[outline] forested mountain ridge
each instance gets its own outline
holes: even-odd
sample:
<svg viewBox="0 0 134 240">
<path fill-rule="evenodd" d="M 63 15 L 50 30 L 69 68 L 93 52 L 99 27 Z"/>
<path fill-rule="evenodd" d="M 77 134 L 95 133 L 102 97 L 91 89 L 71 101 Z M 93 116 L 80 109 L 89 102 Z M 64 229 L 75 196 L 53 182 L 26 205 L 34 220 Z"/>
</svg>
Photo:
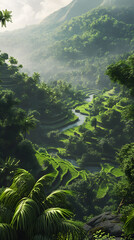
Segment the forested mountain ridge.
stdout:
<svg viewBox="0 0 134 240">
<path fill-rule="evenodd" d="M 96 83 L 101 89 L 101 86 L 108 86 L 108 82 L 106 77 L 104 75 L 106 68 L 106 66 L 112 62 L 121 55 L 133 50 L 134 22 L 133 14 L 133 10 L 129 9 L 126 14 L 125 9 L 108 9 L 98 8 L 79 17 L 74 18 L 67 23 L 61 26 L 61 27 L 57 32 L 54 37 L 56 42 L 52 48 L 51 53 L 54 57 L 60 61 L 64 59 L 64 63 L 63 67 L 66 72 L 65 66 L 71 67 L 70 72 L 72 73 L 67 77 L 76 84 L 80 83 L 81 86 L 85 82 L 91 86 L 91 84 L 95 87 Z M 70 76 L 75 75 L 74 79 Z M 61 73 L 64 79 L 64 74 Z"/>
<path fill-rule="evenodd" d="M 46 45 L 48 48 L 50 38 L 49 33 L 51 34 L 52 31 L 55 31 L 55 28 L 62 24 L 64 21 L 68 21 L 69 20 L 73 17 L 78 16 L 98 6 L 102 1 L 102 0 L 91 1 L 85 0 L 84 1 L 78 0 L 73 0 L 69 5 L 57 11 L 46 18 L 40 24 L 31 26 L 25 28 L 20 30 L 16 30 L 8 33 L 8 32 L 0 34 L 0 38 L 1 50 L 5 52 L 7 52 L 17 58 L 21 63 L 25 64 L 25 68 L 31 72 L 33 72 L 32 65 L 33 67 L 33 60 L 37 60 L 36 56 L 36 52 L 40 53 L 42 52 L 46 52 Z M 34 70 L 40 72 L 40 69 L 36 68 Z M 42 46 L 43 49 L 40 52 L 40 47 L 38 46 Z M 35 51 L 36 47 L 38 49 Z"/>
<path fill-rule="evenodd" d="M 45 19 L 43 20 L 41 24 L 49 25 L 48 26 L 48 30 L 51 31 L 51 28 L 55 27 L 57 24 L 57 26 L 65 22 L 65 21 L 69 21 L 70 19 L 74 17 L 79 16 L 87 12 L 88 11 L 92 10 L 92 9 L 97 7 L 104 1 L 100 0 L 93 0 L 95 1 L 89 0 L 82 0 L 84 1 L 78 0 L 73 0 L 70 4 L 63 8 L 57 11 L 49 16 Z M 50 25 L 52 27 L 49 29 Z"/>
<path fill-rule="evenodd" d="M 97 83 L 99 88 L 110 85 L 104 74 L 107 65 L 113 62 L 115 58 L 130 51 L 133 51 L 133 42 L 134 36 L 133 29 L 134 19 L 133 8 L 129 8 L 129 3 L 124 7 L 122 4 L 120 8 L 103 7 L 106 5 L 105 4 L 99 7 L 101 3 L 99 1 L 95 1 L 97 8 L 88 12 L 78 17 L 73 18 L 68 22 L 63 23 L 60 19 L 61 15 L 64 20 L 65 18 L 65 10 L 69 8 L 69 13 L 73 8 L 73 13 L 77 12 L 77 5 L 82 3 L 84 8 L 88 11 L 88 6 L 93 8 L 93 1 L 90 5 L 86 0 L 84 3 L 80 0 L 71 2 L 68 6 L 51 15 L 40 24 L 36 26 L 29 27 L 9 33 L 0 34 L 0 42 L 2 51 L 5 51 L 14 56 L 22 63 L 27 71 L 38 72 L 41 74 L 42 79 L 48 82 L 60 79 L 68 80 L 75 85 L 76 84 L 82 86 L 88 85 L 94 87 Z M 68 20 L 74 15 L 70 13 Z M 59 27 L 56 28 L 54 23 L 59 24 Z M 51 26 L 53 22 L 53 30 L 51 33 Z"/>
</svg>

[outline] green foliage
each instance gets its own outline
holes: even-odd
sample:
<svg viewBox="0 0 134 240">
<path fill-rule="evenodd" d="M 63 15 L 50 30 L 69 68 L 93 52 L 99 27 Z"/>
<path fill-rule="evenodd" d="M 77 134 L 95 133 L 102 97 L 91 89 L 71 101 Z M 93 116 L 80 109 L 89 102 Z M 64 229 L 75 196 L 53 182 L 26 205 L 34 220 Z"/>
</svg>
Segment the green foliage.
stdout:
<svg viewBox="0 0 134 240">
<path fill-rule="evenodd" d="M 134 232 L 134 209 L 133 209 L 127 218 L 127 219 L 124 226 L 125 231 L 127 234 L 128 235 L 133 234 Z"/>
<path fill-rule="evenodd" d="M 23 238 L 28 239 L 32 239 L 38 235 L 42 237 L 50 238 L 55 237 L 57 240 L 59 235 L 65 239 L 72 237 L 72 239 L 82 239 L 84 232 L 81 227 L 72 221 L 67 220 L 73 215 L 69 210 L 58 207 L 57 206 L 61 200 L 63 201 L 62 197 L 70 192 L 59 190 L 54 192 L 47 196 L 45 193 L 45 186 L 50 179 L 50 176 L 48 175 L 42 177 L 36 182 L 31 174 L 23 169 L 19 169 L 15 175 L 13 182 L 10 188 L 6 189 L 5 190 L 0 197 L 0 205 L 12 209 L 12 217 L 9 225 L 1 223 L 0 226 L 0 230 L 3 235 L 3 239 L 8 239 L 6 237 L 14 233 L 17 239 Z M 14 235 L 8 238 L 12 240 Z"/>
<path fill-rule="evenodd" d="M 16 238 L 16 234 L 12 227 L 9 225 L 4 223 L 0 223 L 0 235 L 3 240 L 14 240 L 18 239 Z"/>
<path fill-rule="evenodd" d="M 5 160 L 1 160 L 0 163 L 0 180 L 1 178 L 0 185 L 1 187 L 5 185 L 6 186 L 10 185 L 11 179 L 14 173 L 14 172 L 17 168 L 20 161 L 17 161 L 17 160 L 10 157 L 9 158 L 4 161 Z"/>
<path fill-rule="evenodd" d="M 104 240 L 108 239 L 111 240 L 115 240 L 115 237 L 114 236 L 110 236 L 110 234 L 106 234 L 106 233 L 101 231 L 100 229 L 98 232 L 97 230 L 97 232 L 93 234 L 94 239 L 97 240 Z"/>
<path fill-rule="evenodd" d="M 96 130 L 97 121 L 95 117 L 94 116 L 91 120 L 91 126 L 93 126 Z"/>
<path fill-rule="evenodd" d="M 117 156 L 117 160 L 119 161 L 124 172 L 130 182 L 133 182 L 134 180 L 134 157 L 133 159 L 134 151 L 134 143 L 130 143 L 132 144 L 128 144 L 124 145 L 120 151 Z"/>
<path fill-rule="evenodd" d="M 0 11 L 0 20 L 2 27 L 5 26 L 6 28 L 6 22 L 12 22 L 12 18 L 11 20 L 12 16 L 11 13 L 13 12 L 9 11 L 7 9 L 5 10 Z"/>
<path fill-rule="evenodd" d="M 133 96 L 134 92 L 134 86 L 133 82 L 134 74 L 134 55 L 130 55 L 127 59 L 121 60 L 114 64 L 111 64 L 108 68 L 106 74 L 107 72 L 107 74 L 113 82 L 117 82 L 121 84 L 127 86 L 130 91 L 130 92 Z"/>
<path fill-rule="evenodd" d="M 97 192 L 97 196 L 95 196 L 99 199 L 101 199 L 105 197 L 109 189 L 109 187 L 103 183 L 103 184 L 100 185 L 98 191 Z"/>
</svg>

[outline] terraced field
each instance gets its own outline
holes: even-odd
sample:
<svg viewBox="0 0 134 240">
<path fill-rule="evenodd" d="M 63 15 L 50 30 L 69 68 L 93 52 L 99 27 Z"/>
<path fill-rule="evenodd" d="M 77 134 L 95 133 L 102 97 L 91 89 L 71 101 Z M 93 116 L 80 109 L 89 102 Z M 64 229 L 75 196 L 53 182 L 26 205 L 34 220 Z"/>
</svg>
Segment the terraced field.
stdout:
<svg viewBox="0 0 134 240">
<path fill-rule="evenodd" d="M 59 157 L 55 157 L 55 158 L 51 156 L 47 153 L 41 153 L 37 152 L 36 155 L 36 157 L 38 161 L 42 168 L 42 174 L 51 173 L 53 173 L 53 178 L 52 188 L 53 190 L 56 189 L 61 186 L 66 186 L 72 183 L 77 179 L 81 179 L 86 180 L 88 175 L 88 173 L 84 170 L 80 170 L 79 168 L 75 168 L 71 163 L 66 160 L 64 160 Z"/>
</svg>

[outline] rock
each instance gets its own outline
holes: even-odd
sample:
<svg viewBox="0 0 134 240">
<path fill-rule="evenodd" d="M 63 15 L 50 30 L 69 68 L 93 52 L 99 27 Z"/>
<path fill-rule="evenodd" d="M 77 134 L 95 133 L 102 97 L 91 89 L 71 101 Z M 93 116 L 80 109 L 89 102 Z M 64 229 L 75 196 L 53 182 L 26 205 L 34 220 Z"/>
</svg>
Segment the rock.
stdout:
<svg viewBox="0 0 134 240">
<path fill-rule="evenodd" d="M 107 234 L 108 234 L 109 232 L 110 236 L 115 236 L 115 238 L 116 240 L 120 240 L 121 238 L 122 232 L 122 228 L 123 224 L 120 219 L 121 217 L 121 215 L 115 215 L 109 212 L 106 212 L 92 218 L 89 222 L 84 225 L 84 229 L 89 232 L 89 239 L 93 239 L 93 234 L 97 232 L 95 231 L 101 230 Z"/>
</svg>

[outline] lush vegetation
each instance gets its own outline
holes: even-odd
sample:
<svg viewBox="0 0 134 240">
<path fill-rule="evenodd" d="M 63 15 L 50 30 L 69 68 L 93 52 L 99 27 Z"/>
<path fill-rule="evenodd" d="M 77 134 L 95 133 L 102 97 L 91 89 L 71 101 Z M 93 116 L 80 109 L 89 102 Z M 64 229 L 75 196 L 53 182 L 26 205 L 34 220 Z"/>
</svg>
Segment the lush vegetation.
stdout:
<svg viewBox="0 0 134 240">
<path fill-rule="evenodd" d="M 74 64 L 74 68 L 81 68 L 72 74 L 76 80 L 81 70 L 84 80 L 78 79 L 76 87 L 72 87 L 71 83 L 63 80 L 69 77 L 70 73 L 64 78 L 62 74 L 52 77 L 50 85 L 40 81 L 40 75 L 35 73 L 31 76 L 21 71 L 22 67 L 14 57 L 10 57 L 5 53 L 1 53 L 0 59 L 0 149 L 0 234 L 3 240 L 22 239 L 32 240 L 45 239 L 83 239 L 85 233 L 79 221 L 85 222 L 92 217 L 108 210 L 122 214 L 122 221 L 124 221 L 124 233 L 133 237 L 134 229 L 134 144 L 133 136 L 134 132 L 134 80 L 134 55 L 127 54 L 117 62 L 108 66 L 106 73 L 114 84 L 110 89 L 104 89 L 100 92 L 83 86 L 97 87 L 94 79 L 89 84 L 86 77 L 93 73 L 98 85 L 105 86 L 106 79 L 103 75 L 105 67 L 116 55 L 124 53 L 129 50 L 133 51 L 133 15 L 129 18 L 124 18 L 124 10 L 97 9 L 80 17 L 73 19 L 58 29 L 55 37 L 57 41 L 51 49 L 54 57 L 60 59 L 64 57 L 64 63 L 69 59 L 69 64 Z M 85 116 L 85 121 L 82 125 L 64 131 L 62 127 L 79 120 L 71 111 L 72 108 Z M 114 236 L 97 231 L 96 227 L 92 232 L 94 239 L 114 239 Z M 7 11 L 2 11 L 0 20 L 5 26 L 5 21 L 11 21 L 11 13 Z M 94 94 L 92 101 L 88 102 L 84 99 L 90 94 Z M 104 61 L 98 66 L 98 60 L 96 56 Z M 95 167 L 95 172 L 92 172 L 92 167 Z M 123 50 L 119 50 L 120 43 Z M 84 68 L 86 62 L 87 72 Z M 74 209 L 75 215 L 71 214 Z M 92 66 L 88 69 L 92 61 Z M 34 131 L 30 130 L 36 127 Z"/>
</svg>

